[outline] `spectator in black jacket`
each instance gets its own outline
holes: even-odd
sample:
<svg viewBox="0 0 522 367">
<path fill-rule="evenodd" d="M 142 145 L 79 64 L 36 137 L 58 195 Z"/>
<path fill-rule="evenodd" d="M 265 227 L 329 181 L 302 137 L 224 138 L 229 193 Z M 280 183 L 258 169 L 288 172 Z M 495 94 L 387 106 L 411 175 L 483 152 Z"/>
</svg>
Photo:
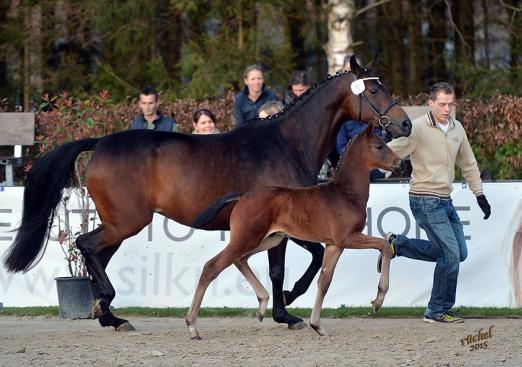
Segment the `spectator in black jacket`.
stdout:
<svg viewBox="0 0 522 367">
<path fill-rule="evenodd" d="M 149 86 L 149 87 L 144 88 L 139 97 L 139 107 L 141 111 L 141 115 L 136 118 L 131 122 L 130 129 L 151 129 L 171 132 L 175 130 L 175 122 L 172 118 L 165 116 L 158 110 L 159 102 L 159 95 L 154 88 Z"/>
<path fill-rule="evenodd" d="M 269 101 L 277 100 L 277 96 L 264 85 L 264 80 L 261 66 L 254 64 L 249 66 L 245 69 L 244 78 L 245 87 L 241 92 L 236 95 L 234 109 L 236 122 L 236 126 L 239 126 L 246 121 L 258 117 L 258 110 L 260 106 Z"/>
<path fill-rule="evenodd" d="M 287 90 L 284 95 L 283 102 L 286 107 L 291 101 L 300 96 L 304 93 L 311 87 L 312 83 L 309 73 L 303 70 L 295 70 L 292 74 Z"/>
</svg>

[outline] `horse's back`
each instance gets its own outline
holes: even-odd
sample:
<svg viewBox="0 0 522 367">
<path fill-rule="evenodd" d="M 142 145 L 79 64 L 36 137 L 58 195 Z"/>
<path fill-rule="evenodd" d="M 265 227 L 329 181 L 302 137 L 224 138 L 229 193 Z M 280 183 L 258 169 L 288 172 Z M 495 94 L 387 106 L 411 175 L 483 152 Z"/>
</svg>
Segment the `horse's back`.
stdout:
<svg viewBox="0 0 522 367">
<path fill-rule="evenodd" d="M 98 205 L 97 197 L 119 202 L 132 200 L 140 202 L 140 206 L 154 212 L 159 212 L 186 225 L 203 209 L 222 195 L 232 191 L 246 192 L 258 187 L 279 184 L 299 186 L 313 180 L 298 169 L 291 151 L 270 128 L 264 127 L 254 127 L 251 131 L 241 128 L 226 134 L 202 136 L 144 130 L 132 130 L 110 135 L 101 139 L 97 146 L 87 170 L 87 182 L 89 191 Z M 222 214 L 223 222 L 227 222 L 227 214 Z"/>
</svg>

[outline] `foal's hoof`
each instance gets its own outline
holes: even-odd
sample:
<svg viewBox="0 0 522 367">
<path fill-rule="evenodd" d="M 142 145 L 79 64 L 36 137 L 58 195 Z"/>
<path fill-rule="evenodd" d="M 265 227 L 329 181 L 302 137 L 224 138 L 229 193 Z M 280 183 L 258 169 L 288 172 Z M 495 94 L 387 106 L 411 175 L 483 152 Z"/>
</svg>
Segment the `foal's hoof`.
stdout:
<svg viewBox="0 0 522 367">
<path fill-rule="evenodd" d="M 378 312 L 377 311 L 381 308 L 381 304 L 379 304 L 379 303 L 375 301 L 371 301 L 371 303 L 373 311 L 374 314 Z"/>
<path fill-rule="evenodd" d="M 121 332 L 135 331 L 136 330 L 132 324 L 128 322 L 126 322 L 115 328 L 116 331 Z"/>
<path fill-rule="evenodd" d="M 311 324 L 310 323 L 311 328 L 316 331 L 319 335 L 324 336 L 329 336 L 328 332 L 323 328 L 319 326 L 315 326 Z"/>
<path fill-rule="evenodd" d="M 296 330 L 300 330 L 306 327 L 306 325 L 302 320 L 295 323 L 291 324 L 288 325 L 288 329 L 291 330 L 295 331 Z"/>
</svg>

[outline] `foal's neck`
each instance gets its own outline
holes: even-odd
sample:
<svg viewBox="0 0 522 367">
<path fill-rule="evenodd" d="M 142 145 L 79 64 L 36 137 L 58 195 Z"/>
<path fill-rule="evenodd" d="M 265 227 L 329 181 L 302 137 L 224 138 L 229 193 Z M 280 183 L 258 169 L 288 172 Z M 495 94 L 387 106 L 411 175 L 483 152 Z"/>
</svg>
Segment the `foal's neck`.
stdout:
<svg viewBox="0 0 522 367">
<path fill-rule="evenodd" d="M 359 202 L 365 206 L 369 196 L 370 178 L 370 174 L 371 168 L 368 164 L 365 155 L 368 154 L 367 145 L 367 141 L 361 141 L 364 137 L 359 137 L 357 141 L 353 141 L 344 153 L 339 162 L 331 183 L 341 188 L 346 192 L 357 197 Z"/>
</svg>

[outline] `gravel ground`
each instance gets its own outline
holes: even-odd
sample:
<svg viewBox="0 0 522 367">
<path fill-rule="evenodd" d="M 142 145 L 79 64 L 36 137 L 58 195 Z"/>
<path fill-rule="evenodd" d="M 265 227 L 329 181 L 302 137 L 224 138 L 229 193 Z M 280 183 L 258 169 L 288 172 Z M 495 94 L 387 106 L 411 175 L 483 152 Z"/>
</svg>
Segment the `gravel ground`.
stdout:
<svg viewBox="0 0 522 367">
<path fill-rule="evenodd" d="M 130 317 L 131 321 L 138 331 L 120 333 L 107 328 L 101 328 L 96 320 L 65 320 L 54 317 L 18 317 L 0 316 L 0 366 L 54 366 L 61 365 L 134 366 L 350 366 L 522 366 L 522 319 L 467 319 L 465 323 L 448 325 L 422 323 L 421 319 L 373 319 L 369 318 L 323 319 L 322 324 L 330 333 L 331 337 L 321 337 L 310 328 L 293 332 L 267 318 L 260 324 L 257 319 L 243 318 L 200 318 L 197 326 L 203 341 L 190 341 L 184 319 L 177 318 Z M 482 340 L 468 344 L 478 333 L 482 329 Z M 492 335 L 485 339 L 485 332 L 489 332 L 492 325 Z"/>
</svg>

